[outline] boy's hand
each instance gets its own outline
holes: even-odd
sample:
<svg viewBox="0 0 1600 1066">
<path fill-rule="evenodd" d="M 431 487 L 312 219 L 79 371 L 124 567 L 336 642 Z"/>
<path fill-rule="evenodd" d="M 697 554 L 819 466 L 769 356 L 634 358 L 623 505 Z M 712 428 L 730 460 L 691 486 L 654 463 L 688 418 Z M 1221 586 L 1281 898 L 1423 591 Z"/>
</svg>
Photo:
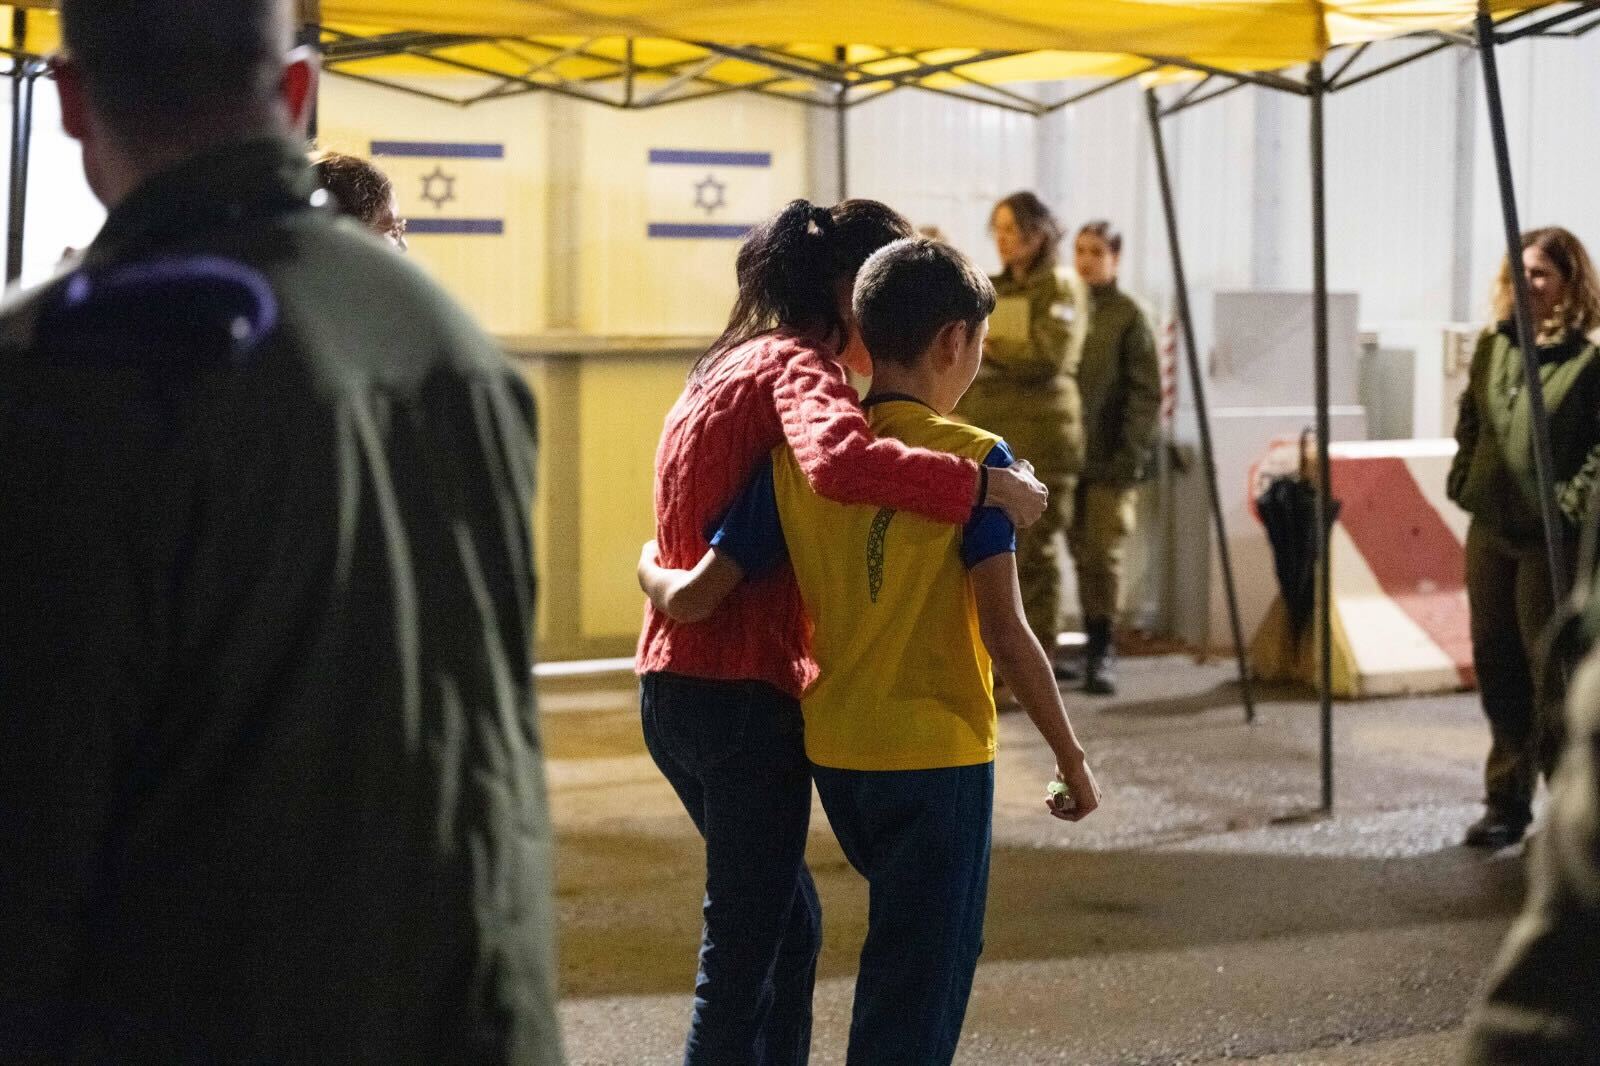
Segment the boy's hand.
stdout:
<svg viewBox="0 0 1600 1066">
<path fill-rule="evenodd" d="M 1056 781 L 1052 783 L 1046 806 L 1054 817 L 1073 822 L 1079 821 L 1099 807 L 1101 796 L 1100 789 L 1086 761 L 1080 757 L 1063 768 L 1058 767 Z"/>
<path fill-rule="evenodd" d="M 1024 460 L 1005 468 L 991 468 L 988 477 L 988 487 L 983 506 L 999 507 L 1018 528 L 1031 527 L 1043 514 L 1049 499 L 1049 489 L 1034 476 L 1032 465 Z"/>
</svg>

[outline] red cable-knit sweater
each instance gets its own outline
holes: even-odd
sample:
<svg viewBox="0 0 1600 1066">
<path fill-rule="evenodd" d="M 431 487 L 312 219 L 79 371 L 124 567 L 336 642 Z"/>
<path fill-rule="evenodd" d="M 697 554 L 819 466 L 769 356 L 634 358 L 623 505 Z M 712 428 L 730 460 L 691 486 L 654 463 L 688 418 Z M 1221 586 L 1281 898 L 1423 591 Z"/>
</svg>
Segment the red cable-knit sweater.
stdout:
<svg viewBox="0 0 1600 1066">
<path fill-rule="evenodd" d="M 977 488 L 977 465 L 945 453 L 910 448 L 897 440 L 874 438 L 841 365 L 812 341 L 783 333 L 754 339 L 728 355 L 707 375 L 691 380 L 668 415 L 656 458 L 655 505 L 659 560 L 669 568 L 692 568 L 708 548 L 707 535 L 755 470 L 758 461 L 780 443 L 788 442 L 814 490 L 831 500 L 896 508 L 957 525 L 969 519 Z M 648 605 L 636 661 L 637 672 L 668 671 L 701 678 L 761 680 L 797 697 L 817 675 L 810 653 L 810 628 L 791 569 L 784 566 L 769 576 L 740 584 L 711 617 L 694 625 L 677 623 Z"/>
</svg>

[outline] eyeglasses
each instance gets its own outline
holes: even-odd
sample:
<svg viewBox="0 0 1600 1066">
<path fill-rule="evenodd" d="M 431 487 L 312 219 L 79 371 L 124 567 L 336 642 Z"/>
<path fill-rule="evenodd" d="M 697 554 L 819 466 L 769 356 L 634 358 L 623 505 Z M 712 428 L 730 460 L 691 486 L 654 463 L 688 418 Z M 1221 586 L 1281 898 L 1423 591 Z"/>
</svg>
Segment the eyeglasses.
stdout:
<svg viewBox="0 0 1600 1066">
<path fill-rule="evenodd" d="M 403 252 L 408 248 L 406 237 L 407 229 L 407 220 L 403 218 L 397 218 L 383 234 L 390 240 Z"/>
</svg>

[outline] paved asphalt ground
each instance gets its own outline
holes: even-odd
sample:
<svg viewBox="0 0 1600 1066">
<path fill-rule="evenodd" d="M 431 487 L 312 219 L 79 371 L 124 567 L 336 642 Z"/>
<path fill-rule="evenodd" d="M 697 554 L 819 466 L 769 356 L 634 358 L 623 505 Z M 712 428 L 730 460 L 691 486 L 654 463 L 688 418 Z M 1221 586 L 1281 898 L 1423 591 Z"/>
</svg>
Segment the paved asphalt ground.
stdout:
<svg viewBox="0 0 1600 1066">
<path fill-rule="evenodd" d="M 1227 666 L 1164 657 L 1124 660 L 1124 695 L 1114 702 L 1071 695 L 1069 705 L 1106 794 L 1103 809 L 1079 826 L 1051 820 L 1041 807 L 1050 758 L 1021 713 L 1002 716 L 993 867 L 985 948 L 957 1062 L 998 1066 L 1199 1063 L 1251 1059 L 1280 1066 L 1409 1066 L 1453 1062 L 1464 1016 L 1523 893 L 1521 848 L 1489 856 L 1455 846 L 1462 829 L 1476 814 L 1487 731 L 1472 695 L 1374 701 L 1335 706 L 1336 806 L 1332 819 L 1318 818 L 1317 707 L 1298 695 L 1269 692 L 1255 725 L 1245 726 Z M 557 830 L 565 1027 L 574 1066 L 670 1064 L 680 1056 L 698 941 L 703 856 L 692 826 L 644 751 L 631 681 L 616 679 L 548 685 L 542 706 Z M 842 1064 L 855 962 L 865 923 L 865 886 L 844 861 L 817 807 L 809 853 L 826 911 L 812 1063 Z"/>
</svg>

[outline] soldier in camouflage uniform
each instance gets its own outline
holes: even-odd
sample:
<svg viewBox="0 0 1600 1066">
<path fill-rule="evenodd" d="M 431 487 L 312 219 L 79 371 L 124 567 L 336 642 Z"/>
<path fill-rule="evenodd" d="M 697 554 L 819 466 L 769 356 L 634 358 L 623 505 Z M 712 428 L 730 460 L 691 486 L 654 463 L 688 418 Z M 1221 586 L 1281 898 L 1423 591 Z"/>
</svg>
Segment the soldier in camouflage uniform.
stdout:
<svg viewBox="0 0 1600 1066">
<path fill-rule="evenodd" d="M 1090 292 L 1090 319 L 1079 369 L 1087 452 L 1067 536 L 1077 574 L 1079 599 L 1088 640 L 1084 663 L 1084 691 L 1099 695 L 1116 694 L 1114 624 L 1120 605 L 1125 548 L 1134 528 L 1138 485 L 1146 476 L 1158 428 L 1161 396 L 1160 371 L 1153 334 L 1143 308 L 1116 283 L 1123 237 L 1108 221 L 1093 221 L 1080 228 L 1074 246 L 1075 267 Z"/>
<path fill-rule="evenodd" d="M 1062 536 L 1070 523 L 1074 486 L 1084 460 L 1081 406 L 1076 379 L 1087 314 L 1084 288 L 1074 273 L 1058 266 L 1057 253 L 1063 230 L 1049 209 L 1032 192 L 1018 192 L 997 204 L 989 220 L 1004 271 L 992 278 L 998 301 L 979 374 L 955 411 L 960 418 L 1005 437 L 1017 458 L 1032 464 L 1038 477 L 1050 490 L 1049 504 L 1041 520 L 1018 534 L 1018 568 L 1027 620 L 1041 644 L 1053 658 L 1060 626 Z"/>
</svg>

